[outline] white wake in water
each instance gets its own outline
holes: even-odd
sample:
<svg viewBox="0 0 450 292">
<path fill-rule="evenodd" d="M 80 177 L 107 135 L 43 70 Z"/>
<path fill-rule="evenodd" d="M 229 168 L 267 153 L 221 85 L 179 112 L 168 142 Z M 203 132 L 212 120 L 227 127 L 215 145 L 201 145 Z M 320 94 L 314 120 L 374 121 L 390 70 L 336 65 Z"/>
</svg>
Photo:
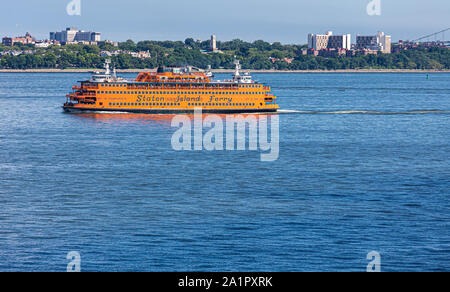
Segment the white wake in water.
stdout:
<svg viewBox="0 0 450 292">
<path fill-rule="evenodd" d="M 411 111 L 393 112 L 389 112 L 366 110 L 352 110 L 330 111 L 304 111 L 284 109 L 277 112 L 280 114 L 357 114 L 380 115 L 403 115 L 412 114 L 410 115 L 417 114 L 449 114 L 450 110 L 417 110 Z"/>
</svg>

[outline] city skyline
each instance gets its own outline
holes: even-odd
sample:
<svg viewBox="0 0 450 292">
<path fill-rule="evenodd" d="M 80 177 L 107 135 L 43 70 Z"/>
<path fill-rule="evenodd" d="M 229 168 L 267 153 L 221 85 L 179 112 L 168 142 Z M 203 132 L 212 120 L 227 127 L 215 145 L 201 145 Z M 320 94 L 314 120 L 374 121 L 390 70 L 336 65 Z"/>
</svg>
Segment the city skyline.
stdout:
<svg viewBox="0 0 450 292">
<path fill-rule="evenodd" d="M 372 35 L 380 31 L 388 32 L 392 37 L 393 42 L 400 40 L 411 40 L 440 30 L 449 26 L 442 22 L 450 10 L 450 2 L 441 0 L 432 0 L 427 2 L 412 0 L 400 0 L 393 3 L 382 1 L 382 12 L 380 16 L 368 16 L 366 9 L 369 0 L 349 0 L 329 3 L 322 0 L 314 1 L 302 1 L 282 0 L 275 2 L 267 0 L 248 0 L 244 3 L 232 0 L 226 3 L 218 2 L 212 7 L 203 0 L 196 0 L 188 4 L 180 1 L 177 5 L 167 5 L 152 1 L 134 0 L 109 6 L 106 0 L 89 1 L 81 0 L 82 5 L 81 16 L 68 16 L 65 8 L 71 0 L 49 0 L 41 1 L 19 0 L 17 1 L 4 3 L 4 9 L 12 11 L 0 19 L 0 37 L 22 35 L 27 31 L 40 39 L 47 39 L 49 31 L 58 31 L 68 27 L 76 27 L 83 30 L 101 31 L 103 40 L 123 41 L 130 39 L 135 41 L 146 40 L 183 40 L 190 37 L 205 40 L 210 38 L 211 34 L 217 35 L 218 40 L 224 41 L 238 38 L 247 41 L 252 41 L 260 39 L 272 42 L 279 41 L 285 44 L 306 44 L 308 33 L 323 33 L 330 30 L 338 34 L 348 33 L 352 35 L 352 43 L 357 35 Z"/>
</svg>

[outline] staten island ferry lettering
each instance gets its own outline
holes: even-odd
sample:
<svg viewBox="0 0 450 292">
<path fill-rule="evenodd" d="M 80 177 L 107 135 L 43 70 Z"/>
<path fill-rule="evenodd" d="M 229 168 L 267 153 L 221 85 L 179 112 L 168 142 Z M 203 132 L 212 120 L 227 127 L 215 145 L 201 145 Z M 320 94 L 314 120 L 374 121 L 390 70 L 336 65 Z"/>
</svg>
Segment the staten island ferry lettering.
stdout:
<svg viewBox="0 0 450 292">
<path fill-rule="evenodd" d="M 68 112 L 105 111 L 113 111 L 137 113 L 164 113 L 168 114 L 193 113 L 195 108 L 201 108 L 204 113 L 243 113 L 276 112 L 279 108 L 269 86 L 253 80 L 249 73 L 241 74 L 239 61 L 235 61 L 236 69 L 231 80 L 215 80 L 213 74 L 208 70 L 203 70 L 192 67 L 179 68 L 171 67 L 158 68 L 157 72 L 142 72 L 133 80 L 127 80 L 117 76 L 115 69 L 110 70 L 110 60 L 106 60 L 104 73 L 94 72 L 89 81 L 80 81 L 81 85 L 73 86 L 72 93 L 68 94 L 63 109 Z"/>
</svg>

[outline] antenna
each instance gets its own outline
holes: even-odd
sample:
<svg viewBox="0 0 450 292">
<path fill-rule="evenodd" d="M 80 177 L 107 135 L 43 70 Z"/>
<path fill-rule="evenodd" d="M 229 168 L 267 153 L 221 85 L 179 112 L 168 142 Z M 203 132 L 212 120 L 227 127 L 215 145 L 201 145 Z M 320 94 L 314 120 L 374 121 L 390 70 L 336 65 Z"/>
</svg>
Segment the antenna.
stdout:
<svg viewBox="0 0 450 292">
<path fill-rule="evenodd" d="M 111 59 L 106 59 L 105 62 L 105 74 L 108 75 L 110 74 L 110 66 L 109 66 L 111 63 Z"/>
<path fill-rule="evenodd" d="M 240 62 L 236 57 L 235 55 L 234 64 L 236 65 L 236 69 L 235 76 L 239 76 L 240 74 L 240 72 L 239 72 L 241 68 L 240 63 Z"/>
</svg>

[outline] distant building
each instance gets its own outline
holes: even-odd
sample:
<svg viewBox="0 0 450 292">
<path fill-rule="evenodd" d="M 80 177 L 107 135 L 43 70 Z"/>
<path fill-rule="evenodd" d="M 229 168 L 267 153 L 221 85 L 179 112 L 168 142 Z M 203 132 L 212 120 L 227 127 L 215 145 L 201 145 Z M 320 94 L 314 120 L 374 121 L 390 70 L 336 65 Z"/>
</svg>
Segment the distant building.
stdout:
<svg viewBox="0 0 450 292">
<path fill-rule="evenodd" d="M 60 43 L 56 41 L 42 40 L 38 41 L 36 41 L 35 46 L 37 48 L 47 48 L 52 45 L 60 45 Z"/>
<path fill-rule="evenodd" d="M 125 51 L 124 53 L 131 55 L 133 57 L 142 59 L 151 58 L 151 55 L 149 51 L 142 51 L 135 53 L 137 52 L 131 52 Z"/>
<path fill-rule="evenodd" d="M 2 40 L 2 44 L 5 46 L 14 46 L 15 43 L 29 44 L 33 44 L 35 43 L 35 39 L 27 32 L 25 36 L 15 37 L 16 38 L 4 37 Z"/>
<path fill-rule="evenodd" d="M 347 55 L 347 52 L 351 51 L 343 48 L 336 49 L 332 48 L 334 49 L 325 49 L 318 51 L 318 56 L 327 57 L 334 57 Z"/>
<path fill-rule="evenodd" d="M 212 34 L 211 39 L 210 51 L 214 52 L 218 50 L 217 47 L 217 42 L 216 37 L 217 36 L 213 35 Z"/>
<path fill-rule="evenodd" d="M 378 34 L 373 36 L 357 36 L 356 39 L 356 44 L 355 48 L 358 50 L 374 51 L 378 52 L 382 52 L 388 54 L 392 53 L 391 52 L 391 36 L 386 35 L 382 32 L 378 32 Z"/>
<path fill-rule="evenodd" d="M 317 51 L 328 49 L 351 49 L 351 34 L 338 35 L 334 35 L 330 30 L 323 35 L 317 34 L 308 34 L 308 48 L 313 49 Z"/>
<path fill-rule="evenodd" d="M 87 32 L 73 28 L 68 28 L 64 31 L 58 32 L 50 32 L 50 40 L 55 41 L 57 41 L 63 44 L 74 43 L 92 43 L 101 41 L 101 33 L 97 32 Z"/>
<path fill-rule="evenodd" d="M 102 42 L 101 43 L 113 45 L 114 47 L 118 47 L 119 43 L 118 42 L 114 42 L 109 40 L 106 40 Z"/>
</svg>

